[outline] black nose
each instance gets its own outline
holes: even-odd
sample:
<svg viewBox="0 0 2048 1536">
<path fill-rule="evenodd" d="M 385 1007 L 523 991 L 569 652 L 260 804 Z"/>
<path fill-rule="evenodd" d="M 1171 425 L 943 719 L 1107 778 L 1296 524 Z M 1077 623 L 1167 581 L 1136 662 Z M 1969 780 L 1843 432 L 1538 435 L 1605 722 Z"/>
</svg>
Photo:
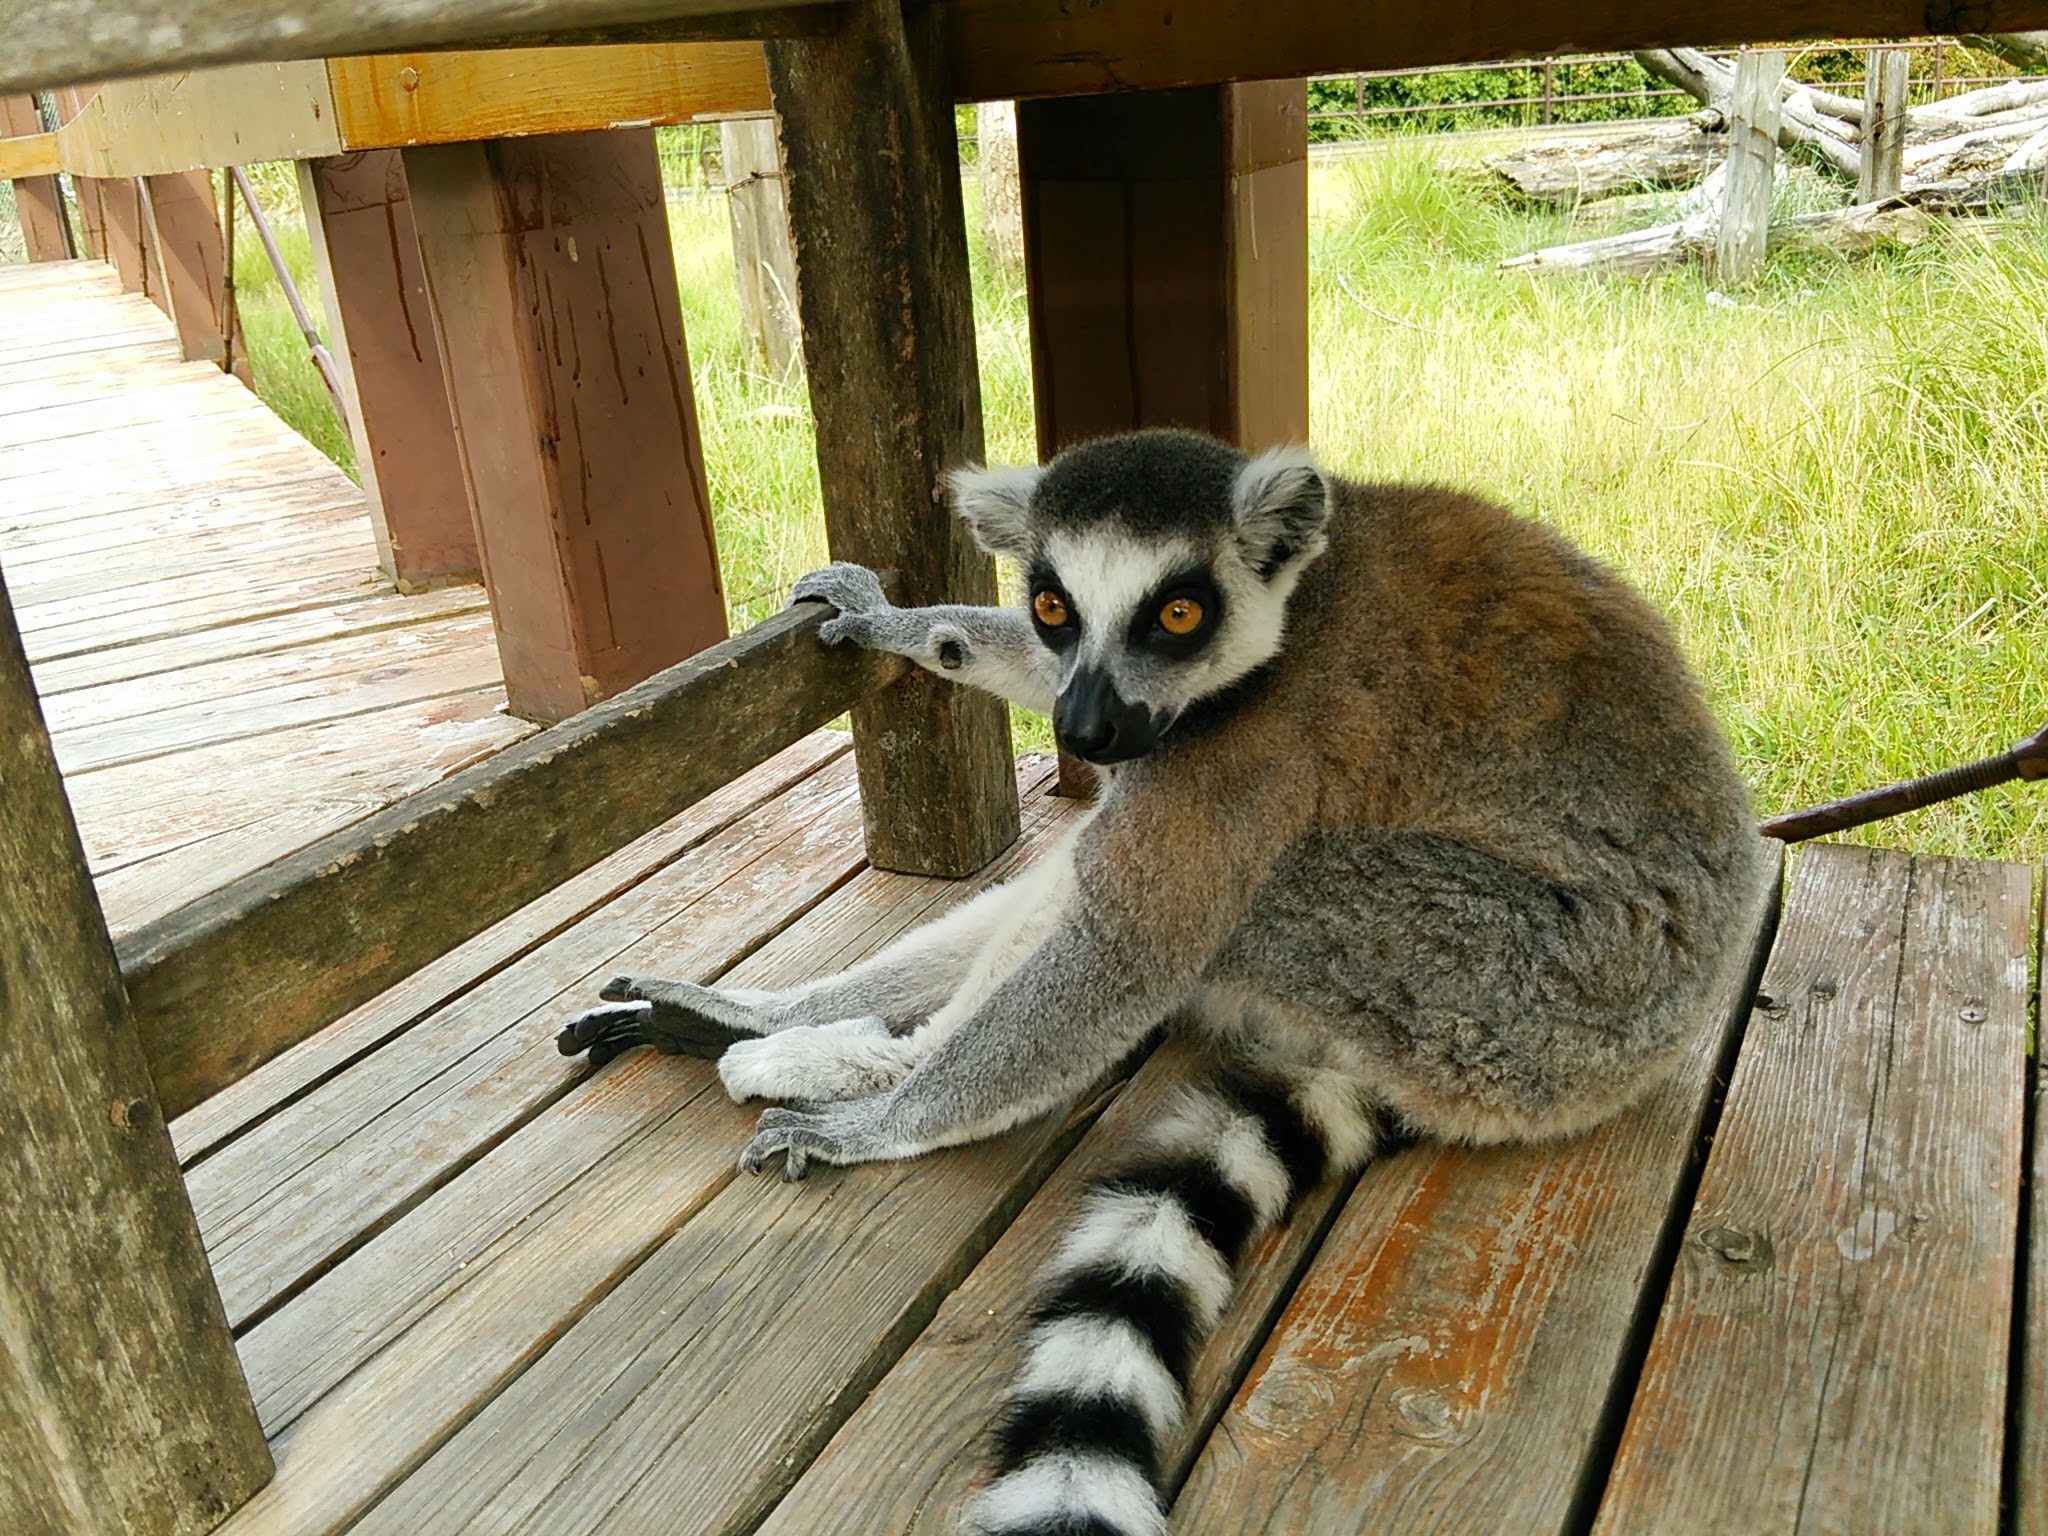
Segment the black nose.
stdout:
<svg viewBox="0 0 2048 1536">
<path fill-rule="evenodd" d="M 1106 673 L 1086 665 L 1074 675 L 1055 703 L 1054 724 L 1058 740 L 1071 752 L 1089 762 L 1104 765 L 1140 757 L 1157 745 L 1158 733 L 1149 710 L 1123 699 Z"/>
</svg>

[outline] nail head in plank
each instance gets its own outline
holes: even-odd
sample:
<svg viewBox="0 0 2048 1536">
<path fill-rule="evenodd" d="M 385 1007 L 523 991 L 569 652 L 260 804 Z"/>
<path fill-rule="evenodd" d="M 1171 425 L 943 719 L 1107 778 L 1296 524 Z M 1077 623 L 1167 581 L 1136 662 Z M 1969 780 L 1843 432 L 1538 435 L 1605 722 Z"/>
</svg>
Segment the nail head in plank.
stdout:
<svg viewBox="0 0 2048 1536">
<path fill-rule="evenodd" d="M 2031 917 L 2031 870 L 1835 844 L 1803 851 L 1599 1515 L 1596 1533 L 1636 1532 L 1679 1508 L 1701 1530 L 1987 1531 L 1996 1528 L 2017 1227 Z"/>
</svg>

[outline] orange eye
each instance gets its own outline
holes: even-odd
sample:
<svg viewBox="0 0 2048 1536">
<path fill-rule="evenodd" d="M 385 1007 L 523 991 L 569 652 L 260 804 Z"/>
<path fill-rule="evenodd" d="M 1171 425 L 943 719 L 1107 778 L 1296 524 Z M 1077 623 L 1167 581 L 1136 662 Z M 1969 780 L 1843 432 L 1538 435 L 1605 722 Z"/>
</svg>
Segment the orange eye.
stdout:
<svg viewBox="0 0 2048 1536">
<path fill-rule="evenodd" d="M 1173 636 L 1188 636 L 1201 625 L 1204 615 L 1202 605 L 1193 599 L 1184 597 L 1171 600 L 1160 611 L 1158 621 L 1163 629 Z"/>
<path fill-rule="evenodd" d="M 1039 622 L 1049 628 L 1060 628 L 1068 622 L 1069 612 L 1066 603 L 1058 594 L 1048 589 L 1039 591 L 1033 598 L 1032 608 Z"/>
</svg>

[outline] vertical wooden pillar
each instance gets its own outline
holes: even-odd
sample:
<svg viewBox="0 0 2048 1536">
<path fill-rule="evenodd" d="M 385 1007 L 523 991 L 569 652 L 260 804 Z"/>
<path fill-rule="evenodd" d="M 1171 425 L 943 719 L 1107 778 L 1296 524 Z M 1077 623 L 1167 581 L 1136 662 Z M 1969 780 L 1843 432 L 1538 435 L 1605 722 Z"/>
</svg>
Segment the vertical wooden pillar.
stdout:
<svg viewBox="0 0 2048 1536">
<path fill-rule="evenodd" d="M 0 1206 L 0 1523 L 9 1536 L 102 1536 L 138 1532 L 199 1536 L 268 1481 L 273 1467 L 211 1274 L 60 780 L 4 586 L 0 584 L 0 1031 L 0 1164 L 7 1184 Z"/>
<path fill-rule="evenodd" d="M 106 237 L 102 182 L 94 178 L 72 176 L 72 187 L 80 226 L 81 256 L 103 261 L 110 260 Z M 55 97 L 60 118 L 67 122 L 77 115 L 97 87 L 67 87 L 56 91 Z"/>
<path fill-rule="evenodd" d="M 13 190 L 28 260 L 35 262 L 63 260 L 71 255 L 58 184 L 56 176 L 38 176 L 13 181 Z M 23 136 L 41 132 L 42 125 L 31 95 L 0 96 L 0 136 Z"/>
<path fill-rule="evenodd" d="M 983 455 L 983 442 L 957 141 L 945 58 L 943 6 L 867 0 L 830 36 L 767 43 L 770 90 L 780 118 L 828 541 L 835 557 L 901 571 L 907 603 L 995 601 L 995 572 L 947 508 L 942 475 Z M 918 672 L 853 712 L 870 860 L 884 869 L 958 876 L 980 867 L 1015 840 L 1019 823 L 1006 714 L 999 701 Z"/>
<path fill-rule="evenodd" d="M 1713 274 L 1717 283 L 1730 284 L 1746 280 L 1759 270 L 1766 254 L 1771 198 L 1781 114 L 1779 86 L 1785 72 L 1787 54 L 1782 50 L 1749 49 L 1738 57 L 1730 113 L 1725 201 L 1716 244 Z"/>
<path fill-rule="evenodd" d="M 1859 171 L 1858 202 L 1867 202 L 1898 196 L 1902 183 L 1910 55 L 1903 49 L 1868 49 L 1863 99 L 1864 110 Z"/>
<path fill-rule="evenodd" d="M 225 250 L 212 176 L 204 170 L 146 177 L 157 270 L 148 274 L 162 283 L 163 300 L 177 328 L 186 360 L 208 361 L 250 382 L 246 349 L 237 333 L 234 360 L 227 357 L 228 324 L 223 302 L 232 302 L 223 285 Z"/>
<path fill-rule="evenodd" d="M 98 180 L 97 187 L 103 220 L 106 250 L 105 259 L 115 268 L 124 291 L 144 293 L 168 313 L 168 306 L 150 238 L 149 221 L 144 211 L 139 179 L 123 177 Z"/>
<path fill-rule="evenodd" d="M 741 308 L 749 355 L 773 374 L 784 375 L 801 361 L 801 337 L 796 311 L 797 297 L 795 257 L 790 235 L 787 197 L 775 124 L 771 119 L 730 120 L 720 124 L 721 146 Z"/>
<path fill-rule="evenodd" d="M 726 620 L 653 131 L 642 129 L 430 147 L 403 151 L 421 257 L 512 709 L 528 718 L 557 721 L 726 637 Z"/>
<path fill-rule="evenodd" d="M 381 149 L 298 163 L 300 193 L 335 354 L 341 362 L 346 413 L 383 567 L 403 591 L 477 578 L 481 563 L 415 229 L 411 201 L 399 150 Z"/>
<path fill-rule="evenodd" d="M 1306 86 L 1298 80 L 1019 103 L 1018 132 L 1037 429 L 1042 458 L 1087 438 L 1146 427 L 1179 426 L 1204 431 L 1251 450 L 1307 440 L 1309 429 Z M 1094 778 L 1087 766 L 1062 756 L 1062 791 L 1086 794 Z"/>
</svg>

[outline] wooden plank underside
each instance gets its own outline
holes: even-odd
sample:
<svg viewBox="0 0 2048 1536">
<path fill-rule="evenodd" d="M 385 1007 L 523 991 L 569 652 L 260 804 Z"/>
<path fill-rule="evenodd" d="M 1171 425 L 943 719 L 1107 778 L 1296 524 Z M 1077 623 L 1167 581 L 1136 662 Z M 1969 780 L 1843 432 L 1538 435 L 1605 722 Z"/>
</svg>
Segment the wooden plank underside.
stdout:
<svg viewBox="0 0 2048 1536">
<path fill-rule="evenodd" d="M 1175 1507 L 1178 1532 L 1374 1530 L 1543 1533 L 1578 1529 L 1587 1482 L 1597 1487 L 1613 1400 L 1625 1391 L 1646 1280 L 1660 1273 L 1690 1186 L 1688 1175 L 1769 941 L 1772 911 L 1765 911 L 1749 943 L 1751 962 L 1712 1006 L 1680 1070 L 1636 1108 L 1589 1134 L 1553 1145 L 1475 1149 L 1423 1144 L 1367 1170 L 1199 1459 Z"/>
<path fill-rule="evenodd" d="M 2008 1491 L 2015 1532 L 2048 1531 L 2048 1138 L 2042 1134 L 2044 1094 L 2048 1094 L 2048 1075 L 2042 1068 L 2038 1040 L 2041 1021 L 2048 1018 L 2048 901 L 2044 901 L 2036 965 L 2041 988 L 2036 1009 L 2036 1049 L 2030 1067 L 2028 1129 L 2029 1133 L 2026 1241 L 2022 1252 L 2023 1276 L 2019 1296 L 2023 1310 L 2018 1337 L 2020 1349 Z"/>
<path fill-rule="evenodd" d="M 2021 1165 L 2031 930 L 2031 871 L 2022 866 L 1971 863 L 1823 844 L 1801 853 L 1780 931 L 1594 1530 L 1615 1535 L 1648 1529 L 1674 1509 L 1701 1531 L 1993 1531 L 1998 1521 Z"/>
<path fill-rule="evenodd" d="M 315 1536 L 346 1527 L 464 1424 L 686 1222 L 694 1224 L 734 1178 L 734 1158 L 757 1112 L 727 1104 L 706 1063 L 635 1053 L 578 1084 L 468 1171 L 245 1335 L 241 1345 L 257 1395 L 269 1408 L 281 1471 L 277 1482 L 222 1529 L 230 1536 L 276 1533 Z M 786 928 L 725 978 L 736 985 L 780 986 L 855 962 L 909 925 L 972 893 L 974 886 L 867 871 Z M 1052 834 L 1073 808 L 1043 794 L 1051 765 L 1043 760 L 1019 765 L 1032 788 L 1026 840 L 986 874 L 1005 876 Z M 429 1515 L 410 1528 L 420 1532 L 462 1529 L 458 1517 Z M 571 1399 L 548 1394 L 549 1411 L 567 1424 L 580 1421 Z M 636 957 L 666 965 L 674 957 L 655 942 Z M 750 1180 L 738 1194 L 781 1194 Z M 757 1448 L 747 1458 L 755 1466 L 770 1453 Z M 933 1207 L 959 1214 L 943 1195 Z M 841 816 L 858 837 L 850 806 Z"/>
</svg>

